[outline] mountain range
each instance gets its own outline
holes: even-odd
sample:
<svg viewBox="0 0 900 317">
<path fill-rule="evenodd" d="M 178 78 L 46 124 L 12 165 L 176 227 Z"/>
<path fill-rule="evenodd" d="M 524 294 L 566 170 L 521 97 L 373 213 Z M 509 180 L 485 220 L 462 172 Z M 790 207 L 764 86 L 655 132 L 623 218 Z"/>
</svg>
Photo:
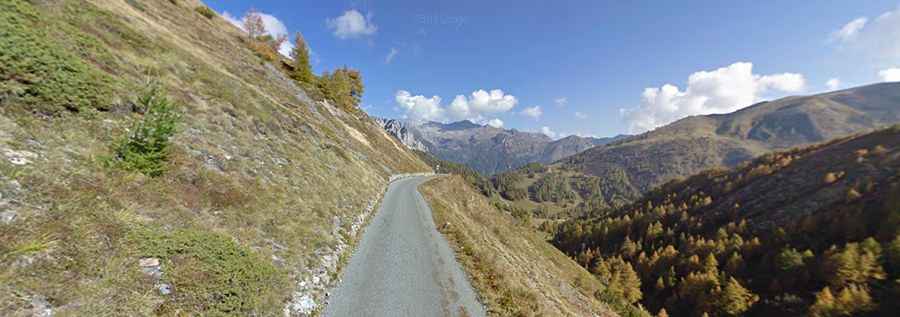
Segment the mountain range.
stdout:
<svg viewBox="0 0 900 317">
<path fill-rule="evenodd" d="M 428 153 L 441 159 L 466 165 L 485 175 L 489 175 L 517 168 L 533 162 L 548 164 L 596 146 L 606 144 L 622 138 L 623 136 L 607 138 L 582 137 L 574 135 L 555 140 L 541 133 L 525 132 L 512 129 L 506 129 L 477 124 L 467 120 L 449 123 L 431 122 L 419 122 L 408 120 L 386 119 L 376 119 L 388 133 L 396 138 L 409 148 Z"/>
<path fill-rule="evenodd" d="M 732 113 L 688 117 L 648 132 L 589 149 L 551 164 L 547 171 L 555 173 L 574 173 L 577 177 L 569 178 L 597 177 L 600 205 L 618 206 L 638 198 L 643 193 L 672 180 L 689 176 L 711 168 L 734 167 L 760 155 L 779 150 L 816 143 L 847 135 L 866 132 L 895 123 L 900 122 L 900 83 L 882 83 L 808 96 L 794 96 L 756 104 Z"/>
</svg>

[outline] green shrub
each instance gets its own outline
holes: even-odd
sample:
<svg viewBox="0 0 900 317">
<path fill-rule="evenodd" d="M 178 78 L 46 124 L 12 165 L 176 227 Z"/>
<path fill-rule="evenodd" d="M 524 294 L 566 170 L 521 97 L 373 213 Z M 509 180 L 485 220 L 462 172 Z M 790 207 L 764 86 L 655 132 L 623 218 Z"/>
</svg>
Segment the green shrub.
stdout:
<svg viewBox="0 0 900 317">
<path fill-rule="evenodd" d="M 161 91 L 158 87 L 153 87 L 137 100 L 137 104 L 144 112 L 144 117 L 132 127 L 128 135 L 114 145 L 114 151 L 113 164 L 123 169 L 141 172 L 150 176 L 160 176 L 164 171 L 169 152 L 170 139 L 176 131 L 177 125 L 181 116 L 176 112 L 172 103 Z"/>
<path fill-rule="evenodd" d="M 217 15 L 215 11 L 206 6 L 199 6 L 195 8 L 196 13 L 197 12 L 208 19 L 212 19 L 213 18 Z"/>
<path fill-rule="evenodd" d="M 139 257 L 152 257 L 161 259 L 163 273 L 162 281 L 173 285 L 173 292 L 158 310 L 163 314 L 188 311 L 196 312 L 202 315 L 271 315 L 280 312 L 280 304 L 282 297 L 278 290 L 286 289 L 288 281 L 286 273 L 274 267 L 271 262 L 246 247 L 240 245 L 228 236 L 194 229 L 181 229 L 165 232 L 157 228 L 141 227 L 129 232 L 129 243 L 134 244 Z"/>
<path fill-rule="evenodd" d="M 52 23 L 43 17 L 27 2 L 20 0 L 0 1 L 0 102 L 18 101 L 29 110 L 53 115 L 65 110 L 78 111 L 87 108 L 105 109 L 111 104 L 112 86 L 112 79 L 92 65 L 87 64 L 56 41 L 52 40 L 46 32 L 47 25 Z"/>
</svg>

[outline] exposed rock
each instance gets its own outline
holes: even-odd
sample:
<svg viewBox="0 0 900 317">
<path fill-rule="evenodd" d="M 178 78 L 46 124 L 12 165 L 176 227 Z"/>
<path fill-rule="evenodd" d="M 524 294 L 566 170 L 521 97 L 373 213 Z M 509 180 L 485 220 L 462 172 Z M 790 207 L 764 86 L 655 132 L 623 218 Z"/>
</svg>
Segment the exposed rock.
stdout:
<svg viewBox="0 0 900 317">
<path fill-rule="evenodd" d="M 144 273 L 156 279 L 160 279 L 162 277 L 162 273 L 160 261 L 158 258 L 141 258 L 139 261 L 139 265 L 143 273 Z"/>
<path fill-rule="evenodd" d="M 48 317 L 53 316 L 53 308 L 45 297 L 41 295 L 35 295 L 31 297 L 32 316 L 37 317 Z"/>
<path fill-rule="evenodd" d="M 164 283 L 159 283 L 155 285 L 161 295 L 168 295 L 172 293 L 172 287 L 170 284 Z"/>
<path fill-rule="evenodd" d="M 18 151 L 10 149 L 3 149 L 2 151 L 7 158 L 9 162 L 15 165 L 26 165 L 32 163 L 32 161 L 39 156 L 35 153 L 31 152 L 22 150 L 23 151 Z"/>
<path fill-rule="evenodd" d="M 18 215 L 16 211 L 12 210 L 5 210 L 7 211 L 0 212 L 0 223 L 7 225 L 11 224 L 16 219 Z"/>
<path fill-rule="evenodd" d="M 505 129 L 476 124 L 467 120 L 447 124 L 436 122 L 416 122 L 412 121 L 376 118 L 376 122 L 380 124 L 384 130 L 409 148 L 429 153 L 440 159 L 464 164 L 484 174 L 492 174 L 520 167 L 532 162 L 551 163 L 599 145 L 603 145 L 622 138 L 622 136 L 610 138 L 601 138 L 570 136 L 555 140 L 541 133 L 525 132 L 512 129 Z"/>
</svg>

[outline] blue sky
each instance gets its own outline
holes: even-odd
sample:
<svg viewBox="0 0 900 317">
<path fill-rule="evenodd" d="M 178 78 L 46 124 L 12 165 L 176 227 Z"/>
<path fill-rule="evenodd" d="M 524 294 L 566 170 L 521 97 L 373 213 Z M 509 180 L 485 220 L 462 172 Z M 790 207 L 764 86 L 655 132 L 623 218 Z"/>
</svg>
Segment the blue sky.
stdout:
<svg viewBox="0 0 900 317">
<path fill-rule="evenodd" d="M 375 116 L 448 121 L 466 119 L 529 131 L 543 131 L 556 137 L 571 134 L 604 136 L 645 131 L 688 115 L 733 111 L 757 101 L 786 95 L 807 94 L 877 82 L 900 80 L 900 13 L 897 1 L 556 1 L 519 0 L 513 1 L 372 1 L 211 1 L 206 2 L 216 11 L 240 18 L 251 7 L 272 16 L 272 25 L 289 33 L 302 31 L 313 52 L 316 72 L 346 65 L 361 70 L 365 81 L 364 109 Z"/>
</svg>

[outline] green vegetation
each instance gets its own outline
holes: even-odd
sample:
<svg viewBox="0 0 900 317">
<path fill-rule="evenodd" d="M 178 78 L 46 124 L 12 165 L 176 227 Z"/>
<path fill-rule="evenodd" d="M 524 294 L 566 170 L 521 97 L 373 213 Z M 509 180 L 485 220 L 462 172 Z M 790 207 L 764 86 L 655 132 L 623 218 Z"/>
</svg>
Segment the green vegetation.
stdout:
<svg viewBox="0 0 900 317">
<path fill-rule="evenodd" d="M 108 109 L 112 102 L 113 87 L 111 78 L 91 65 L 86 63 L 50 37 L 45 29 L 37 26 L 51 23 L 35 10 L 31 4 L 22 0 L 0 1 L 0 104 L 18 104 L 27 105 L 27 110 L 54 115 L 66 110 L 77 111 L 88 109 Z"/>
<path fill-rule="evenodd" d="M 900 277 L 895 255 L 900 249 L 900 170 L 900 136 L 896 130 L 888 129 L 867 135 L 835 140 L 826 144 L 767 155 L 733 170 L 711 170 L 685 180 L 668 183 L 628 206 L 565 222 L 554 228 L 553 243 L 607 283 L 610 289 L 597 295 L 608 301 L 628 303 L 637 300 L 650 310 L 681 316 L 740 316 L 802 315 L 825 316 L 889 316 L 900 311 L 895 299 L 898 294 Z M 637 274 L 637 280 L 631 277 L 631 270 Z"/>
<path fill-rule="evenodd" d="M 414 150 L 413 152 L 417 154 L 420 159 L 435 170 L 436 173 L 440 173 L 451 174 L 459 176 L 472 186 L 480 191 L 484 195 L 488 197 L 494 196 L 495 192 L 490 180 L 466 165 L 439 159 L 425 152 Z"/>
<path fill-rule="evenodd" d="M 199 6 L 195 8 L 196 12 L 205 17 L 208 19 L 211 19 L 217 16 L 217 13 L 213 10 L 206 6 Z M 173 4 L 178 4 L 173 2 Z"/>
<path fill-rule="evenodd" d="M 278 290 L 288 286 L 287 274 L 275 268 L 272 263 L 246 248 L 239 245 L 227 236 L 193 229 L 179 229 L 168 233 L 156 228 L 138 228 L 129 234 L 130 243 L 136 245 L 137 256 L 145 258 L 160 258 L 163 271 L 162 280 L 173 285 L 173 296 L 157 309 L 159 313 L 168 314 L 184 311 L 191 311 L 207 315 L 256 315 L 267 314 L 279 311 L 282 299 Z"/>
<path fill-rule="evenodd" d="M 116 142 L 114 146 L 114 156 L 112 160 L 112 164 L 123 169 L 140 172 L 149 176 L 160 176 L 165 171 L 165 167 L 169 154 L 170 140 L 175 133 L 180 116 L 177 112 L 172 102 L 161 91 L 159 87 L 154 86 L 143 95 L 136 102 L 140 112 L 144 113 L 143 118 L 134 125 L 127 136 Z"/>
<path fill-rule="evenodd" d="M 339 68 L 331 72 L 326 71 L 320 76 L 316 77 L 313 73 L 309 63 L 308 46 L 301 34 L 297 34 L 295 40 L 295 47 L 291 54 L 294 60 L 285 62 L 279 52 L 281 45 L 287 40 L 286 36 L 274 37 L 268 34 L 259 12 L 250 11 L 244 19 L 244 28 L 248 34 L 248 45 L 258 56 L 269 62 L 273 63 L 287 75 L 308 91 L 313 98 L 329 100 L 339 107 L 349 112 L 358 114 L 360 111 L 358 106 L 364 92 L 364 86 L 361 73 L 357 70 L 346 67 Z"/>
<path fill-rule="evenodd" d="M 314 84 L 316 79 L 311 66 L 310 62 L 309 49 L 304 38 L 301 33 L 298 32 L 295 37 L 294 50 L 291 52 L 293 61 L 292 65 L 293 69 L 290 77 L 296 81 L 304 85 L 304 87 L 309 86 Z"/>
<path fill-rule="evenodd" d="M 429 170 L 412 153 L 398 148 L 365 118 L 308 101 L 291 81 L 247 47 L 247 40 L 222 19 L 204 19 L 194 9 L 197 2 L 174 1 L 0 1 L 0 87 L 0 152 L 13 150 L 34 155 L 22 166 L 0 159 L 0 189 L 5 213 L 0 232 L 0 316 L 31 316 L 32 300 L 45 299 L 56 316 L 246 315 L 279 316 L 301 280 L 308 280 L 323 266 L 321 254 L 335 254 L 351 235 L 353 222 L 379 193 L 390 174 Z M 129 96 L 145 87 L 148 75 L 159 82 L 159 94 L 148 102 L 131 102 Z M 138 262 L 147 255 L 161 258 L 162 281 L 145 273 Z M 109 166 L 129 165 L 136 156 L 152 171 L 165 170 L 153 178 Z M 149 110 L 163 99 L 173 112 Z M 308 294 L 321 304 L 325 291 L 313 291 Z M 181 118 L 173 131 L 169 120 L 176 112 Z M 156 283 L 171 284 L 171 293 L 161 292 Z M 47 64 L 60 69 L 46 73 Z M 94 81 L 91 73 L 108 80 Z"/>
</svg>

